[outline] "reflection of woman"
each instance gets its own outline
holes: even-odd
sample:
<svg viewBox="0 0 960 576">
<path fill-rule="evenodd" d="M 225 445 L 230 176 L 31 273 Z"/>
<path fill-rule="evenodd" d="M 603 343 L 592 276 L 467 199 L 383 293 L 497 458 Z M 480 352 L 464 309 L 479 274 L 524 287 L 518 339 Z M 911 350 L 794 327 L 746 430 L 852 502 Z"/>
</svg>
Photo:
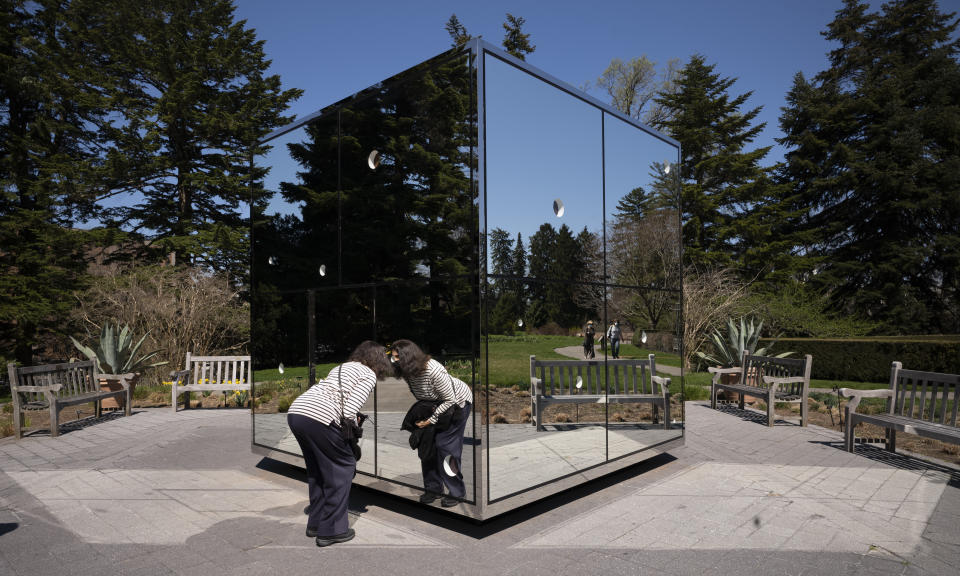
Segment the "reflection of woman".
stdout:
<svg viewBox="0 0 960 576">
<path fill-rule="evenodd" d="M 308 537 L 315 537 L 317 546 L 325 546 L 350 540 L 354 537 L 354 530 L 349 528 L 347 509 L 350 489 L 357 464 L 350 444 L 342 437 L 340 424 L 341 414 L 353 418 L 364 403 L 378 380 L 393 372 L 386 358 L 384 346 L 371 341 L 364 341 L 352 352 L 347 362 L 331 370 L 326 379 L 320 381 L 301 395 L 290 405 L 287 418 L 289 426 L 301 448 L 306 463 L 310 501 L 306 533 Z"/>
<path fill-rule="evenodd" d="M 450 409 L 454 411 L 448 427 L 435 433 L 436 457 L 431 461 L 420 460 L 426 493 L 419 498 L 422 503 L 431 503 L 441 496 L 445 484 L 449 495 L 442 497 L 441 505 L 445 507 L 455 506 L 465 495 L 465 487 L 460 470 L 464 431 L 471 408 L 472 393 L 465 383 L 451 376 L 441 364 L 424 353 L 416 344 L 409 340 L 399 340 L 392 345 L 392 360 L 416 399 L 436 402 L 436 407 L 430 417 L 415 423 L 420 428 L 436 424 L 441 414 Z M 444 470 L 444 460 L 449 456 L 451 461 L 449 465 L 453 476 Z"/>
<path fill-rule="evenodd" d="M 595 358 L 594 341 L 596 332 L 592 320 L 588 321 L 584 331 L 584 355 L 585 359 L 590 359 Z"/>
</svg>

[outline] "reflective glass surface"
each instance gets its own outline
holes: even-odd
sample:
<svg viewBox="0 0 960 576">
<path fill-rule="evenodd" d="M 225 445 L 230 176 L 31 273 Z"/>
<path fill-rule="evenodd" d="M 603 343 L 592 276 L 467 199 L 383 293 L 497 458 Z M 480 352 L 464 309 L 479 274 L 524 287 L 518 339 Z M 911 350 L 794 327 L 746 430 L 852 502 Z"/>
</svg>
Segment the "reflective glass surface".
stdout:
<svg viewBox="0 0 960 576">
<path fill-rule="evenodd" d="M 324 378 L 364 339 L 387 345 L 408 338 L 470 388 L 474 402 L 462 437 L 461 470 L 469 504 L 479 508 L 521 505 L 550 486 L 568 485 L 611 461 L 654 449 L 682 435 L 681 382 L 658 369 L 676 360 L 681 322 L 680 237 L 676 181 L 679 150 L 674 143 L 619 117 L 591 98 L 480 43 L 483 75 L 477 78 L 474 51 L 449 51 L 326 108 L 304 124 L 265 143 L 269 148 L 254 163 L 269 169 L 253 207 L 252 350 L 255 374 L 254 445 L 298 455 L 300 451 L 286 424 L 286 408 L 307 387 Z M 422 463 L 401 423 L 416 399 L 405 379 L 390 377 L 380 380 L 362 410 L 368 414 L 358 471 L 402 491 L 424 489 Z M 617 337 L 606 333 L 615 321 Z"/>
<path fill-rule="evenodd" d="M 402 338 L 411 339 L 469 386 L 474 386 L 479 342 L 478 242 L 479 224 L 476 197 L 476 84 L 469 52 L 450 52 L 426 62 L 329 107 L 305 125 L 266 143 L 271 147 L 256 163 L 270 169 L 263 182 L 265 197 L 254 211 L 253 298 L 253 349 L 257 405 L 254 411 L 254 444 L 299 455 L 300 451 L 286 425 L 286 410 L 293 399 L 347 358 L 364 339 L 386 344 Z M 362 409 L 368 416 L 357 471 L 409 486 L 423 487 L 418 456 L 399 425 L 414 399 L 405 381 L 391 377 L 380 381 Z M 474 501 L 473 420 L 468 415 L 465 456 L 460 464 L 467 484 L 467 500 Z"/>
</svg>

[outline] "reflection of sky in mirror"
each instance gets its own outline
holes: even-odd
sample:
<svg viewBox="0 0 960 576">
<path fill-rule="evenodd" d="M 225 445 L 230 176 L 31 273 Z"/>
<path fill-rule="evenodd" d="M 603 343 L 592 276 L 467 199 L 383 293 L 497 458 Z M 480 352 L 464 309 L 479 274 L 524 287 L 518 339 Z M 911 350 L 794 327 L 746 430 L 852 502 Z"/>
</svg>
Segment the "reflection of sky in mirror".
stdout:
<svg viewBox="0 0 960 576">
<path fill-rule="evenodd" d="M 669 161 L 673 166 L 678 160 L 678 151 L 676 147 L 614 116 L 607 114 L 604 117 L 604 163 L 605 175 L 606 211 L 608 215 L 616 215 L 618 202 L 637 187 L 643 187 L 646 194 L 650 194 L 652 188 L 651 184 L 656 181 L 655 175 L 661 170 L 664 162 Z"/>
<path fill-rule="evenodd" d="M 303 142 L 307 136 L 305 126 L 270 141 L 268 145 L 272 147 L 267 154 L 255 158 L 255 162 L 258 166 L 267 167 L 269 171 L 264 178 L 264 189 L 272 194 L 266 214 L 270 215 L 279 214 L 292 214 L 300 217 L 302 207 L 285 201 L 280 193 L 280 182 L 300 183 L 297 173 L 301 171 L 301 167 L 290 155 L 287 144 Z"/>
<path fill-rule="evenodd" d="M 485 63 L 487 230 L 497 227 L 507 230 L 515 241 L 518 232 L 522 234 L 526 247 L 529 238 L 545 222 L 557 229 L 565 223 L 575 235 L 585 227 L 598 232 L 602 226 L 601 113 L 598 109 L 492 56 L 486 56 Z M 553 205 L 558 198 L 564 207 L 562 218 L 555 215 Z"/>
</svg>

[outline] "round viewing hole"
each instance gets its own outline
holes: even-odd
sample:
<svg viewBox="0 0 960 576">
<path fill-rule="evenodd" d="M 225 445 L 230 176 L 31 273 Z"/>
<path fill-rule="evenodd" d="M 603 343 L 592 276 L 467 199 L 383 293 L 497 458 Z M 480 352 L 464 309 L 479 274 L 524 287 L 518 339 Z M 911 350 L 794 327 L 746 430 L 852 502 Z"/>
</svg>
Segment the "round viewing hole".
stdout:
<svg viewBox="0 0 960 576">
<path fill-rule="evenodd" d="M 563 217 L 565 209 L 563 202 L 559 199 L 555 199 L 553 202 L 553 211 L 557 217 Z"/>
<path fill-rule="evenodd" d="M 373 150 L 369 155 L 367 160 L 368 166 L 372 170 L 376 170 L 380 165 L 382 160 L 382 156 L 378 150 Z"/>
<path fill-rule="evenodd" d="M 325 265 L 321 265 L 319 268 L 319 274 L 321 277 L 325 277 L 326 273 L 326 267 Z"/>
<path fill-rule="evenodd" d="M 273 266 L 277 265 L 278 261 L 276 257 L 272 256 L 271 256 L 269 257 L 268 258 L 268 264 L 272 266 Z"/>
</svg>

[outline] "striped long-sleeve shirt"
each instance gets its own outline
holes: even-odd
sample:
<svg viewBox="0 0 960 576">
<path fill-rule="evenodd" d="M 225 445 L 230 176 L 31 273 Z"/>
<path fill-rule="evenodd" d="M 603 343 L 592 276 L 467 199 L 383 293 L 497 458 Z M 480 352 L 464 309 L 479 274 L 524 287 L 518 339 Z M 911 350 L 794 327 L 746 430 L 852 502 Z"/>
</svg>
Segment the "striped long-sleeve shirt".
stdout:
<svg viewBox="0 0 960 576">
<path fill-rule="evenodd" d="M 318 382 L 294 400 L 287 413 L 303 415 L 325 424 L 334 424 L 339 425 L 341 412 L 340 386 L 338 388 L 338 373 L 343 392 L 344 415 L 353 418 L 365 402 L 376 384 L 376 375 L 373 370 L 358 362 L 348 362 L 332 369 L 326 378 Z"/>
<path fill-rule="evenodd" d="M 440 402 L 429 420 L 430 424 L 436 424 L 438 416 L 455 404 L 462 408 L 466 402 L 472 402 L 472 392 L 466 383 L 449 375 L 445 368 L 434 359 L 430 359 L 425 369 L 418 375 L 406 380 L 411 391 L 418 400 L 426 400 Z"/>
</svg>

